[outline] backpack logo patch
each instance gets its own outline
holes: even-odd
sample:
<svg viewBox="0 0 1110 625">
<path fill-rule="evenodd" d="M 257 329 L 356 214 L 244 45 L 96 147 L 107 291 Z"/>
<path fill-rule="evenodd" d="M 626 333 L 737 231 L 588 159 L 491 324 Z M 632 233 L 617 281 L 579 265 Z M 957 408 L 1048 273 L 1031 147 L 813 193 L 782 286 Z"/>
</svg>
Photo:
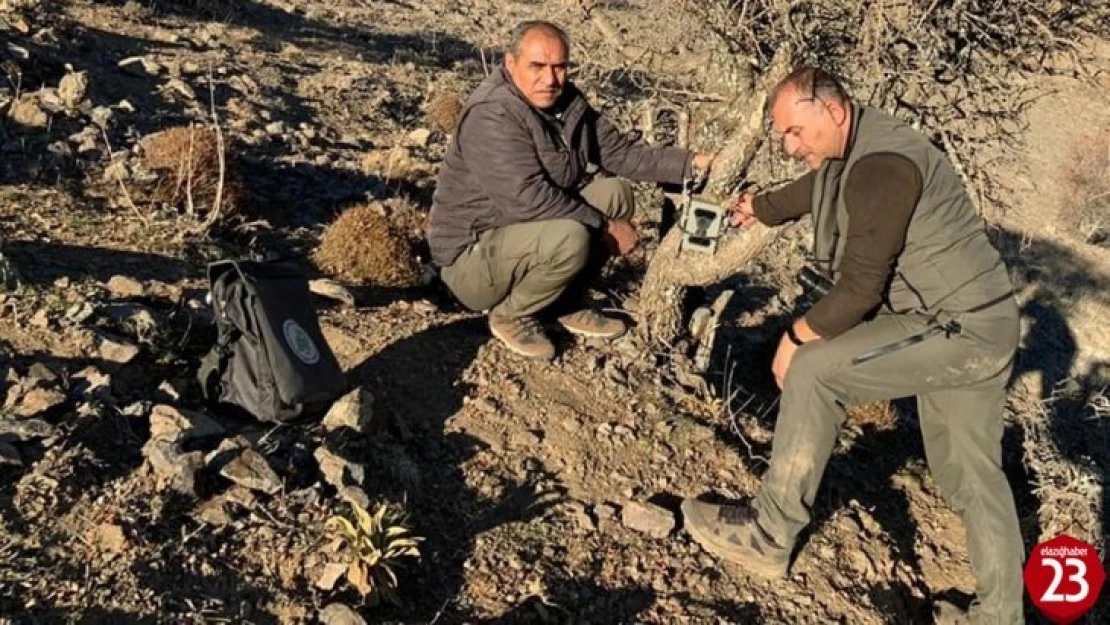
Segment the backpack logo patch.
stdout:
<svg viewBox="0 0 1110 625">
<path fill-rule="evenodd" d="M 320 359 L 320 352 L 305 330 L 294 319 L 287 319 L 283 324 L 283 334 L 286 342 L 292 352 L 303 362 L 308 365 L 316 364 Z"/>
</svg>

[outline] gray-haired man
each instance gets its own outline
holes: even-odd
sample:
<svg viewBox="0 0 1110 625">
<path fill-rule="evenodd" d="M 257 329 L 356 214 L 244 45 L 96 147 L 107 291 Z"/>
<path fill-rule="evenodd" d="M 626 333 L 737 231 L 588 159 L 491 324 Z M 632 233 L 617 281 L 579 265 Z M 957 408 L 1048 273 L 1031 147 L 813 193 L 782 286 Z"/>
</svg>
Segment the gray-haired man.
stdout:
<svg viewBox="0 0 1110 625">
<path fill-rule="evenodd" d="M 602 315 L 585 305 L 583 286 L 595 277 L 609 255 L 630 253 L 638 245 L 638 235 L 630 220 L 634 212 L 632 188 L 626 180 L 590 174 L 590 166 L 632 180 L 673 183 L 704 174 L 711 159 L 682 149 L 648 146 L 632 141 L 596 111 L 567 79 L 569 43 L 565 32 L 550 22 L 532 21 L 517 25 L 504 63 L 478 87 L 466 103 L 440 172 L 427 234 L 434 262 L 441 268 L 441 278 L 462 303 L 473 310 L 489 310 L 490 332 L 515 353 L 531 358 L 550 359 L 556 352 L 537 319 L 539 312 L 551 312 L 569 332 L 596 338 L 617 338 L 626 331 L 623 321 Z"/>
</svg>

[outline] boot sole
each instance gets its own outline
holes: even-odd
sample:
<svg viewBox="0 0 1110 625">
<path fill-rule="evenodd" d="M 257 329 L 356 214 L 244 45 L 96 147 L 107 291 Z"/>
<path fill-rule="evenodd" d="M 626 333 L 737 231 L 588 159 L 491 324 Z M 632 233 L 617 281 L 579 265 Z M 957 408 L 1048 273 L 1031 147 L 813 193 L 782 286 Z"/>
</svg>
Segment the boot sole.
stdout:
<svg viewBox="0 0 1110 625">
<path fill-rule="evenodd" d="M 589 338 L 603 339 L 612 340 L 624 336 L 627 332 L 627 327 L 616 333 L 610 333 L 591 331 L 559 323 L 560 325 L 573 335 Z"/>
<path fill-rule="evenodd" d="M 499 330 L 491 326 L 490 328 L 491 334 L 501 342 L 507 349 L 516 354 L 523 357 L 534 360 L 550 360 L 554 357 L 554 353 L 532 353 L 515 346 L 512 342 L 506 339 Z"/>
<path fill-rule="evenodd" d="M 755 575 L 761 578 L 771 580 L 785 578 L 788 568 L 788 564 L 778 565 L 764 562 L 764 556 L 746 548 L 730 543 L 726 546 L 721 544 L 717 538 L 709 534 L 704 534 L 694 525 L 687 522 L 685 526 L 687 531 L 701 547 L 710 553 L 739 567 L 744 571 Z M 682 511 L 684 518 L 689 518 L 685 504 Z"/>
</svg>

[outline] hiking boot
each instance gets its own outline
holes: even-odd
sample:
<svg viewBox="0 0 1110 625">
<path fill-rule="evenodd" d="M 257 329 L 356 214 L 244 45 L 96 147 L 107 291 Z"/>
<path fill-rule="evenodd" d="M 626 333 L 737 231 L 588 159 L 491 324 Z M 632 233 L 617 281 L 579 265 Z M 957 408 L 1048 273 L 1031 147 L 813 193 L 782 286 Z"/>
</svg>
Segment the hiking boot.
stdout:
<svg viewBox="0 0 1110 625">
<path fill-rule="evenodd" d="M 627 328 L 623 321 L 605 316 L 589 308 L 558 317 L 558 322 L 573 334 L 589 338 L 610 339 L 618 338 L 626 332 Z"/>
<path fill-rule="evenodd" d="M 758 525 L 755 511 L 748 506 L 717 505 L 687 498 L 681 506 L 686 529 L 698 544 L 712 554 L 739 565 L 747 571 L 765 578 L 785 578 L 789 563 L 790 551 L 777 545 L 771 536 Z"/>
<path fill-rule="evenodd" d="M 968 611 L 947 600 L 942 599 L 935 602 L 933 608 L 934 625 L 970 625 L 971 622 Z"/>
<path fill-rule="evenodd" d="M 526 316 L 515 318 L 505 317 L 492 314 L 489 317 L 489 326 L 491 333 L 513 352 L 528 358 L 550 360 L 555 356 L 555 348 L 553 344 L 544 333 L 539 323 L 532 316 Z"/>
</svg>

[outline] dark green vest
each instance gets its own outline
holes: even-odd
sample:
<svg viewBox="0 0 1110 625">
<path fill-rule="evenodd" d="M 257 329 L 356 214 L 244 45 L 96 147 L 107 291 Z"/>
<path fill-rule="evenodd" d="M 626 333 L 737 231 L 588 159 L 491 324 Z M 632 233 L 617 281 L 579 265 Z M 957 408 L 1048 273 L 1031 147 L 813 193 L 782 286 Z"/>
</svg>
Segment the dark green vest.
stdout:
<svg viewBox="0 0 1110 625">
<path fill-rule="evenodd" d="M 850 228 L 841 182 L 860 158 L 870 154 L 893 153 L 906 157 L 918 167 L 923 187 L 909 224 L 904 247 L 897 260 L 894 275 L 884 295 L 884 306 L 894 312 L 920 311 L 928 313 L 968 311 L 1005 298 L 1013 289 L 1002 259 L 987 238 L 982 221 L 971 203 L 960 178 L 944 154 L 917 131 L 897 119 L 874 108 L 855 106 L 848 154 L 842 159 L 828 159 L 817 172 L 812 201 L 812 211 L 815 230 L 814 259 L 821 268 L 837 278 L 847 236 L 838 236 Z"/>
</svg>

